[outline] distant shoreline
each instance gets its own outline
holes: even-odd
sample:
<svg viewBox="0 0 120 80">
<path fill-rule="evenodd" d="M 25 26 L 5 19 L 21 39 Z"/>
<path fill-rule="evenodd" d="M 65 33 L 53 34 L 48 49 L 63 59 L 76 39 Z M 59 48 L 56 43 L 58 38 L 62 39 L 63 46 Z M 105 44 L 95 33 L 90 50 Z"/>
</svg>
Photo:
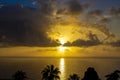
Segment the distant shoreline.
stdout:
<svg viewBox="0 0 120 80">
<path fill-rule="evenodd" d="M 82 59 L 120 59 L 120 57 L 20 57 L 16 56 L 18 57 L 12 56 L 14 57 L 1 56 L 0 59 L 5 58 L 10 58 L 17 59 L 15 58 L 23 59 L 27 58 L 25 59 L 34 59 L 47 58 L 52 58 L 56 59 L 61 58 L 67 58 L 65 59 L 69 58 L 67 59 L 71 58 L 75 58 L 79 59 L 77 58 Z"/>
</svg>

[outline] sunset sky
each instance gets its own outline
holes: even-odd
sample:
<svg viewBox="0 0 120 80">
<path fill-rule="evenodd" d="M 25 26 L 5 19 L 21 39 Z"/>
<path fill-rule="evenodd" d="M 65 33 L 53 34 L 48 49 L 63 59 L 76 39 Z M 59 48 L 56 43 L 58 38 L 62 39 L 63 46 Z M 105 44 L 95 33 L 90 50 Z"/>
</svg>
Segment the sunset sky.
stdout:
<svg viewBox="0 0 120 80">
<path fill-rule="evenodd" d="M 68 57 L 66 56 L 75 57 L 81 57 L 79 56 L 86 57 L 120 57 L 120 4 L 120 0 L 0 0 L 0 56 L 23 56 L 48 57 L 56 57 L 54 56 L 61 57 Z"/>
</svg>

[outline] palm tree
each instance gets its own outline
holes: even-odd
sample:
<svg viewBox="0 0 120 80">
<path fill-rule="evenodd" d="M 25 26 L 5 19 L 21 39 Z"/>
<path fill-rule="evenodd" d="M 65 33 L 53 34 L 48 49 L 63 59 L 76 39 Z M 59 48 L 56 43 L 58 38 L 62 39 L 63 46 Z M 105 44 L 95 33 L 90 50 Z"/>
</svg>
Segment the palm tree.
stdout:
<svg viewBox="0 0 120 80">
<path fill-rule="evenodd" d="M 60 78 L 59 73 L 60 73 L 59 69 L 54 67 L 54 65 L 47 65 L 43 70 L 41 73 L 42 73 L 42 80 L 60 80 Z"/>
<path fill-rule="evenodd" d="M 14 80 L 25 80 L 27 77 L 26 72 L 20 71 L 18 71 L 14 73 L 13 76 L 12 76 Z"/>
<path fill-rule="evenodd" d="M 82 80 L 100 80 L 98 75 L 94 68 L 92 67 L 88 67 L 87 71 L 84 73 L 84 76 Z"/>
<path fill-rule="evenodd" d="M 119 74 L 120 72 L 119 70 L 117 70 L 112 73 L 105 76 L 107 79 L 105 80 L 119 80 L 120 76 Z"/>
<path fill-rule="evenodd" d="M 69 75 L 69 76 L 68 80 L 79 80 L 81 78 L 76 74 L 72 74 L 74 75 Z"/>
</svg>

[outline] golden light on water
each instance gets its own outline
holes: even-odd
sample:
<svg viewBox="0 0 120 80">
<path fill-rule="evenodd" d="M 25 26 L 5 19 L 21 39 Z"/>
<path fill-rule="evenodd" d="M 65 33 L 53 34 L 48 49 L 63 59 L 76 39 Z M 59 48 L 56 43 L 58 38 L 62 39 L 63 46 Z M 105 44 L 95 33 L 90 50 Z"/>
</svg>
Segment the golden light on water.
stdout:
<svg viewBox="0 0 120 80">
<path fill-rule="evenodd" d="M 61 79 L 63 79 L 65 75 L 65 63 L 64 58 L 60 58 L 59 69 L 60 67 L 61 75 Z"/>
</svg>

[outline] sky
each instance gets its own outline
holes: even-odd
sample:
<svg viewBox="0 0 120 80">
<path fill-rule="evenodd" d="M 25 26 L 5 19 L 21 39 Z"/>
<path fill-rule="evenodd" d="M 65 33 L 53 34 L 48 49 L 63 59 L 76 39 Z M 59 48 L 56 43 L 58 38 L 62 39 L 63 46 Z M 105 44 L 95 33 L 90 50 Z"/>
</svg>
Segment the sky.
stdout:
<svg viewBox="0 0 120 80">
<path fill-rule="evenodd" d="M 115 56 L 120 56 L 118 53 L 120 52 L 119 47 L 120 49 L 120 0 L 0 0 L 0 52 L 1 52 L 0 56 L 6 56 L 10 50 L 11 56 L 18 56 L 18 54 L 12 54 L 14 51 L 10 49 L 13 48 L 19 47 L 17 48 L 19 55 L 21 48 L 18 46 L 22 46 L 23 48 L 27 47 L 26 51 L 28 51 L 32 48 L 28 49 L 30 47 L 44 47 L 42 48 L 51 47 L 55 47 L 55 54 L 56 50 L 57 52 L 56 47 L 59 46 L 75 47 L 85 49 L 87 50 L 81 50 L 84 51 L 80 53 L 90 53 L 95 52 L 94 47 L 98 49 L 98 50 L 99 51 L 95 53 L 102 53 L 101 55 L 105 53 L 107 57 L 109 52 L 118 54 Z M 71 53 L 78 53 L 81 51 L 77 50 L 77 52 L 70 52 Z M 64 49 L 64 50 L 69 52 L 69 51 L 69 49 Z M 25 52 L 23 49 L 23 53 L 25 56 Z M 75 55 L 79 56 L 79 53 Z M 46 51 L 49 52 L 48 48 Z M 109 51 L 112 49 L 114 51 Z M 101 52 L 99 52 L 100 48 Z M 42 53 L 41 51 L 40 49 L 40 53 Z M 96 54 L 92 54 L 93 56 Z"/>
</svg>

